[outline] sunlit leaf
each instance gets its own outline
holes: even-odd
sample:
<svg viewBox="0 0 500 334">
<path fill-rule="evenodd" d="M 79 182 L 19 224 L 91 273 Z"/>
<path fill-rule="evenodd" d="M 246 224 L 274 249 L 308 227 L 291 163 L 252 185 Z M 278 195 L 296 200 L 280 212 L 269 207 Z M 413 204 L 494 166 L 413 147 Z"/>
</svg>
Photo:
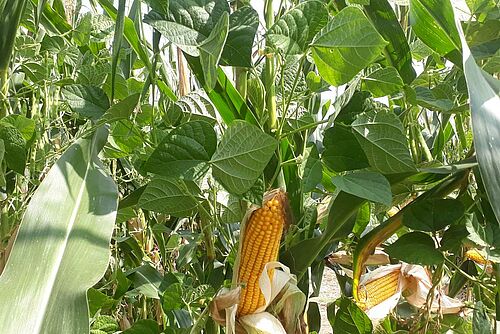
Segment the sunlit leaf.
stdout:
<svg viewBox="0 0 500 334">
<path fill-rule="evenodd" d="M 97 155 L 105 140 L 105 135 L 100 131 L 95 135 L 86 139 L 79 139 L 68 149 L 51 169 L 31 199 L 24 217 L 13 249 L 4 272 L 0 278 L 0 333 L 89 333 L 89 317 L 86 296 L 86 291 L 100 280 L 108 266 L 109 256 L 109 244 L 113 230 L 118 200 L 117 189 L 112 179 L 108 176 Z M 17 309 L 15 315 L 10 311 Z"/>
<path fill-rule="evenodd" d="M 375 168 L 382 173 L 387 174 L 415 171 L 415 167 L 410 155 L 407 142 L 407 139 L 400 121 L 396 115 L 387 111 L 381 111 L 377 112 L 369 112 L 359 115 L 352 125 L 352 129 L 366 156 L 371 166 Z"/>
<path fill-rule="evenodd" d="M 338 189 L 356 196 L 362 198 L 375 202 L 381 203 L 387 206 L 390 206 L 392 201 L 392 197 L 390 185 L 387 179 L 380 173 L 360 171 L 340 176 L 341 175 L 332 177 L 332 182 Z"/>
<path fill-rule="evenodd" d="M 471 54 L 465 39 L 460 25 L 457 20 L 457 29 L 459 29 L 462 46 L 463 56 L 463 65 L 469 94 L 472 118 L 472 124 L 474 136 L 474 144 L 481 173 L 488 196 L 498 222 L 500 222 L 500 181 L 500 170 L 498 167 L 498 161 L 500 161 L 500 122 L 500 113 L 498 107 L 500 104 L 500 82 L 483 71 L 479 68 Z"/>
<path fill-rule="evenodd" d="M 354 7 L 347 7 L 337 14 L 315 37 L 312 43 L 312 54 L 320 75 L 329 83 L 335 86 L 343 84 L 349 81 L 361 70 L 372 63 L 381 53 L 387 43 L 377 31 L 363 13 L 362 11 Z"/>
<path fill-rule="evenodd" d="M 172 177 L 177 177 L 181 175 L 190 178 L 194 176 L 207 165 L 216 149 L 217 141 L 216 134 L 212 126 L 208 123 L 201 121 L 193 121 L 184 124 L 173 130 L 165 137 L 148 159 L 143 166 L 144 170 L 160 175 Z"/>
<path fill-rule="evenodd" d="M 291 9 L 284 14 L 280 18 L 268 31 L 266 35 L 267 41 L 270 47 L 278 49 L 284 54 L 288 56 L 300 56 L 306 51 L 310 43 L 318 31 L 324 27 L 328 21 L 328 12 L 322 2 L 314 0 L 304 2 Z"/>
<path fill-rule="evenodd" d="M 257 127 L 242 121 L 235 121 L 231 125 L 225 132 L 217 149 L 212 158 L 211 163 L 214 177 L 231 193 L 238 194 L 242 194 L 251 188 L 263 171 L 271 157 L 277 146 L 277 141 L 273 138 L 265 133 Z"/>
</svg>

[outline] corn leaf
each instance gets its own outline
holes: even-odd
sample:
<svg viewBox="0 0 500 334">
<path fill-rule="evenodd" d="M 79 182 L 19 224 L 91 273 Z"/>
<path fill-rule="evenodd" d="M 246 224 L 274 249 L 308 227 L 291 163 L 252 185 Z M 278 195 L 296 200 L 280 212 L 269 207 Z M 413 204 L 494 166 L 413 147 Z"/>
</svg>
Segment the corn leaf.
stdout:
<svg viewBox="0 0 500 334">
<path fill-rule="evenodd" d="M 86 291 L 102 277 L 108 265 L 109 257 L 109 245 L 114 225 L 118 199 L 116 186 L 105 170 L 97 155 L 106 140 L 106 133 L 101 129 L 92 137 L 78 140 L 68 149 L 51 169 L 33 196 L 22 221 L 18 235 L 4 272 L 0 280 L 0 333 L 89 333 L 89 318 Z"/>
<path fill-rule="evenodd" d="M 500 113 L 498 107 L 500 104 L 500 81 L 499 81 L 480 69 L 476 63 L 469 49 L 459 22 L 457 21 L 456 26 L 459 33 L 462 46 L 463 56 L 463 64 L 464 72 L 467 83 L 470 101 L 474 139 L 474 144 L 481 174 L 486 191 L 497 220 L 500 223 L 500 181 L 500 170 L 497 165 L 500 160 Z"/>
<path fill-rule="evenodd" d="M 412 57 L 405 33 L 402 28 L 390 3 L 386 0 L 378 0 L 376 1 L 372 1 L 367 5 L 365 7 L 366 14 L 383 38 L 390 42 L 386 45 L 387 57 L 387 62 L 396 68 L 404 82 L 408 84 L 415 79 L 416 75 L 412 65 Z"/>
</svg>

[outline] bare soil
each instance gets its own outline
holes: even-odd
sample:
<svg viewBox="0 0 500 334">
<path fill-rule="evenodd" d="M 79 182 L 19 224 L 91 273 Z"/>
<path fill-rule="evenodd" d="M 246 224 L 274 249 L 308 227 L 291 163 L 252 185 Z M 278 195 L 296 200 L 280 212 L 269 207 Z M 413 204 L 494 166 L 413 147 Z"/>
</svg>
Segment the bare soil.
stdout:
<svg viewBox="0 0 500 334">
<path fill-rule="evenodd" d="M 332 300 L 337 299 L 340 295 L 340 289 L 334 271 L 326 267 L 323 274 L 323 278 L 320 291 L 320 295 L 321 299 Z M 331 327 L 327 318 L 326 307 L 326 302 L 320 302 L 319 305 L 321 316 L 321 329 L 319 334 L 332 334 L 333 331 Z"/>
</svg>

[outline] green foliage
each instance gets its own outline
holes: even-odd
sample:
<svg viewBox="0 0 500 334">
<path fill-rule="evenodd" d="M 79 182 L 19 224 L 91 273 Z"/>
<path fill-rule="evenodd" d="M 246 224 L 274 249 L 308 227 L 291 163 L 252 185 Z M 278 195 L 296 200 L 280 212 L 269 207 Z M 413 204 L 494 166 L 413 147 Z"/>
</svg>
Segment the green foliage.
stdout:
<svg viewBox="0 0 500 334">
<path fill-rule="evenodd" d="M 346 83 L 350 80 L 361 70 L 375 61 L 387 43 L 377 31 L 363 13 L 359 9 L 352 7 L 347 7 L 339 13 L 317 34 L 312 43 L 312 54 L 321 76 L 329 83 L 336 86 Z"/>
<path fill-rule="evenodd" d="M 0 0 L 3 15 L 0 21 L 0 274 L 0 332 L 137 333 L 222 333 L 226 330 L 211 318 L 210 302 L 230 284 L 238 254 L 241 222 L 250 205 L 262 205 L 265 191 L 277 188 L 286 190 L 291 207 L 290 220 L 280 246 L 280 261 L 289 267 L 304 295 L 318 297 L 326 258 L 338 249 L 353 255 L 353 280 L 334 264 L 343 296 L 327 308 L 328 318 L 335 332 L 362 333 L 436 332 L 489 333 L 499 314 L 498 275 L 492 275 L 500 260 L 500 216 L 498 104 L 498 9 L 494 1 L 465 1 L 472 13 L 460 12 L 460 23 L 450 1 L 356 1 L 265 1 L 265 11 L 258 13 L 253 2 L 217 0 L 133 1 L 128 8 L 125 1 L 96 0 L 83 10 L 79 1 L 71 14 L 61 0 L 20 2 Z M 352 299 L 366 260 L 377 246 L 382 247 L 394 261 L 424 265 L 438 290 L 449 280 L 448 296 L 467 296 L 466 304 L 475 311 L 436 316 L 431 310 L 410 307 L 403 301 L 377 328 Z M 324 329 L 319 305 L 311 300 L 307 308 L 309 332 Z M 483 266 L 461 258 L 470 247 L 478 248 L 494 264 Z M 289 306 L 298 322 L 303 308 L 300 303 Z M 14 246 L 15 232 L 22 221 Z"/>
<path fill-rule="evenodd" d="M 435 244 L 433 239 L 427 234 L 420 232 L 410 232 L 402 236 L 395 242 L 384 249 L 390 256 L 408 263 L 427 265 L 433 265 L 442 263 L 444 259 L 442 253 L 435 249 Z"/>
<path fill-rule="evenodd" d="M 16 331 L 37 333 L 58 331 L 75 332 L 89 332 L 88 309 L 86 298 L 86 290 L 98 282 L 105 272 L 109 258 L 109 244 L 114 226 L 118 196 L 116 186 L 111 178 L 105 173 L 103 165 L 97 156 L 106 139 L 105 131 L 100 131 L 88 139 L 81 139 L 72 145 L 51 169 L 34 194 L 21 224 L 14 248 L 4 272 L 0 277 L 2 318 L 0 327 L 2 332 L 11 333 Z M 13 307 L 20 311 L 19 315 L 31 314 L 29 317 L 12 317 L 11 311 Z M 18 298 L 18 291 L 23 291 L 25 297 L 21 302 Z M 65 296 L 58 299 L 54 296 Z"/>
</svg>

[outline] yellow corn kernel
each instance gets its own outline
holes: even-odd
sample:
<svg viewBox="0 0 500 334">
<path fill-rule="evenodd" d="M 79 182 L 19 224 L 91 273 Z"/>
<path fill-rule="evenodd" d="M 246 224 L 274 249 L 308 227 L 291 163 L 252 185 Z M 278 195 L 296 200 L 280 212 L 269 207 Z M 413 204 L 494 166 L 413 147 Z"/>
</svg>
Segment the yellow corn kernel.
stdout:
<svg viewBox="0 0 500 334">
<path fill-rule="evenodd" d="M 483 254 L 482 254 L 476 249 L 470 249 L 465 253 L 465 257 L 473 261 L 478 264 L 485 265 L 491 264 L 491 262 L 486 259 Z"/>
<path fill-rule="evenodd" d="M 245 229 L 242 244 L 238 280 L 242 287 L 238 309 L 238 316 L 254 313 L 257 309 L 265 304 L 265 300 L 259 285 L 259 278 L 267 263 L 277 260 L 282 233 L 286 222 L 286 195 L 280 191 L 276 191 L 271 198 L 266 201 L 262 207 L 254 211 L 247 223 Z"/>
<path fill-rule="evenodd" d="M 397 291 L 399 282 L 400 270 L 395 270 L 386 275 L 373 280 L 364 285 L 360 285 L 358 292 L 359 301 L 358 304 L 363 310 L 369 309 L 379 304 L 395 294 Z"/>
</svg>

